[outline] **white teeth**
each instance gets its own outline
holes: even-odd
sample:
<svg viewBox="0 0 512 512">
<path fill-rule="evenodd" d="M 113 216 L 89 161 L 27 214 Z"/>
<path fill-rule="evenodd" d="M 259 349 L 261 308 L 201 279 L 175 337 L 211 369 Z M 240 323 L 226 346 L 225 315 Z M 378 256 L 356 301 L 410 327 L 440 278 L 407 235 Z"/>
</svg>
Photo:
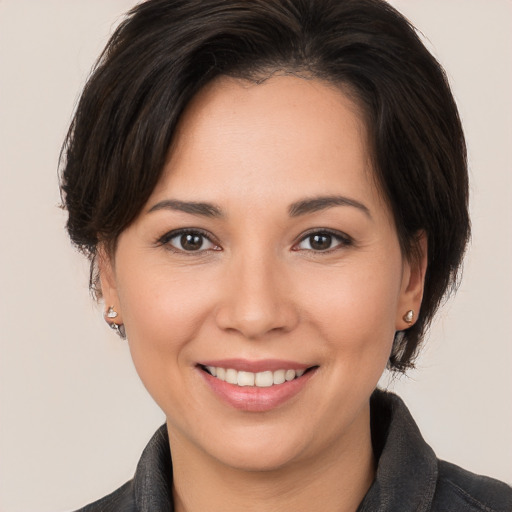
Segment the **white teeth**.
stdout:
<svg viewBox="0 0 512 512">
<path fill-rule="evenodd" d="M 263 371 L 265 372 L 260 372 L 256 373 L 255 378 L 255 385 L 258 387 L 269 387 L 273 385 L 273 372 L 269 371 Z"/>
<path fill-rule="evenodd" d="M 286 381 L 290 381 L 294 379 L 296 375 L 295 370 L 286 370 L 285 375 L 285 377 Z"/>
<path fill-rule="evenodd" d="M 238 374 L 237 378 L 237 382 L 239 386 L 254 386 L 255 381 L 255 377 L 254 373 L 242 371 L 239 371 Z"/>
<path fill-rule="evenodd" d="M 225 378 L 226 382 L 230 383 L 231 384 L 238 384 L 238 373 L 236 370 L 232 369 L 227 369 Z"/>
<path fill-rule="evenodd" d="M 211 375 L 223 381 L 243 387 L 269 387 L 293 380 L 300 377 L 305 373 L 304 369 L 297 370 L 287 369 L 289 370 L 264 371 L 255 373 L 244 371 L 238 371 L 232 368 L 226 369 L 221 367 L 207 366 L 206 368 Z"/>
<path fill-rule="evenodd" d="M 277 385 L 277 384 L 281 384 L 285 382 L 285 370 L 278 370 L 274 372 L 273 377 L 273 383 Z"/>
</svg>

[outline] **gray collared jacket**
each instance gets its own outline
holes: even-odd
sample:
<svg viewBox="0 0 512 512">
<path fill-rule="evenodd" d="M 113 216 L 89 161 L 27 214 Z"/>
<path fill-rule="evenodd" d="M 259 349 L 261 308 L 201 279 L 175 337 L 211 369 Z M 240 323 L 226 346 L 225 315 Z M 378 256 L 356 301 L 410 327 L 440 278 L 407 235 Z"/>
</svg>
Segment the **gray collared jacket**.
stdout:
<svg viewBox="0 0 512 512">
<path fill-rule="evenodd" d="M 423 439 L 418 428 L 402 400 L 394 394 L 376 390 L 371 398 L 372 443 L 378 464 L 375 479 L 356 512 L 512 512 L 512 488 L 506 484 L 488 477 L 475 475 L 454 465 L 437 459 L 432 449 Z M 172 512 L 172 463 L 167 432 L 164 424 L 155 434 L 145 449 L 138 464 L 134 478 L 111 494 L 81 509 L 76 512 Z"/>
</svg>

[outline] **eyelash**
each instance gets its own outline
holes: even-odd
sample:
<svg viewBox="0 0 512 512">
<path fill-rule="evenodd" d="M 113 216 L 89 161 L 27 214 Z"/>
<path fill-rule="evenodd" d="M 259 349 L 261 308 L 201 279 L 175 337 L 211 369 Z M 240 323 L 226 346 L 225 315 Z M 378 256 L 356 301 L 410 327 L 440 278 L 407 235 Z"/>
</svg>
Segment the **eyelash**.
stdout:
<svg viewBox="0 0 512 512">
<path fill-rule="evenodd" d="M 169 250 L 176 253 L 188 255 L 201 254 L 207 251 L 219 251 L 223 249 L 214 241 L 209 233 L 199 229 L 183 228 L 185 229 L 174 230 L 167 233 L 158 239 L 157 244 L 165 247 Z M 345 234 L 340 232 L 328 229 L 315 229 L 301 236 L 299 240 L 293 245 L 292 250 L 297 252 L 301 250 L 319 254 L 330 253 L 340 249 L 340 248 L 352 246 L 354 242 L 352 238 Z M 214 246 L 208 249 L 188 250 L 176 247 L 171 244 L 172 240 L 185 235 L 190 235 L 202 238 L 201 247 L 206 241 Z M 300 249 L 298 246 L 309 239 L 310 241 L 309 245 L 311 246 L 311 239 L 315 236 L 327 236 L 338 242 L 334 247 L 330 247 L 324 250 L 321 249 L 317 250 L 310 248 Z"/>
<path fill-rule="evenodd" d="M 324 254 L 334 252 L 339 249 L 352 246 L 354 243 L 353 239 L 344 233 L 329 229 L 319 229 L 317 228 L 306 233 L 301 236 L 298 242 L 294 244 L 292 250 L 298 251 L 302 249 L 296 248 L 302 243 L 309 239 L 311 244 L 312 237 L 317 236 L 327 236 L 338 242 L 334 247 L 331 247 L 324 250 L 316 250 L 312 248 L 302 250 L 318 254 Z"/>
<path fill-rule="evenodd" d="M 210 250 L 219 251 L 221 249 L 212 238 L 210 234 L 200 229 L 195 229 L 185 228 L 171 231 L 167 233 L 158 239 L 157 244 L 161 246 L 164 246 L 169 250 L 176 253 L 188 255 L 200 254 Z M 172 245 L 171 241 L 176 238 L 185 236 L 183 235 L 189 235 L 201 237 L 203 240 L 201 245 L 203 245 L 205 240 L 214 246 L 214 247 L 207 249 L 191 250 L 181 249 Z"/>
</svg>

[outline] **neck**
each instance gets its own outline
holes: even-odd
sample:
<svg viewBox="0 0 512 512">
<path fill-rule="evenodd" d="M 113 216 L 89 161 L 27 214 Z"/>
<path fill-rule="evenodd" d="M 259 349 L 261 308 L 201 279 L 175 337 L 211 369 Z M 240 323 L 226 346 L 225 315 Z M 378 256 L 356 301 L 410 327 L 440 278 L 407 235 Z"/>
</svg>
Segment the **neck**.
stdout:
<svg viewBox="0 0 512 512">
<path fill-rule="evenodd" d="M 307 512 L 318 509 L 321 502 L 322 512 L 355 512 L 373 481 L 375 464 L 372 450 L 368 409 L 363 418 L 355 422 L 348 434 L 314 457 L 289 463 L 278 469 L 262 471 L 248 471 L 230 467 L 206 455 L 177 434 L 169 432 L 173 462 L 174 508 L 175 512 L 197 512 L 207 510 L 214 512 L 230 512 L 234 511 L 255 512 L 270 510 L 277 512 Z"/>
</svg>

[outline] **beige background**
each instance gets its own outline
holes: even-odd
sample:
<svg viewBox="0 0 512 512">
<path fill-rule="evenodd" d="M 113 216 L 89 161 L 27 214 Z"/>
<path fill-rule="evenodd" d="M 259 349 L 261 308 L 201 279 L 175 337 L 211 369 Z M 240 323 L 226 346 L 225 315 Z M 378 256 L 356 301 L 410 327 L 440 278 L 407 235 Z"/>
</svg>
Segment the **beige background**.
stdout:
<svg viewBox="0 0 512 512">
<path fill-rule="evenodd" d="M 122 13 L 135 2 L 130 0 L 0 0 L 0 491 L 0 511 L 20 512 L 72 510 L 114 489 L 130 477 L 146 440 L 164 419 L 139 382 L 132 367 L 126 345 L 105 327 L 100 310 L 87 296 L 87 264 L 71 249 L 64 232 L 65 214 L 59 210 L 56 171 L 57 158 L 77 96 L 93 62 Z M 511 205 L 512 87 L 512 2 L 508 0 L 403 0 L 393 2 L 429 37 L 429 45 L 448 70 L 466 129 L 470 158 L 474 239 L 465 265 L 465 278 L 456 299 L 450 301 L 435 324 L 418 370 L 392 385 L 406 399 L 426 438 L 440 456 L 474 471 L 512 482 L 512 326 L 512 209 Z"/>
</svg>

